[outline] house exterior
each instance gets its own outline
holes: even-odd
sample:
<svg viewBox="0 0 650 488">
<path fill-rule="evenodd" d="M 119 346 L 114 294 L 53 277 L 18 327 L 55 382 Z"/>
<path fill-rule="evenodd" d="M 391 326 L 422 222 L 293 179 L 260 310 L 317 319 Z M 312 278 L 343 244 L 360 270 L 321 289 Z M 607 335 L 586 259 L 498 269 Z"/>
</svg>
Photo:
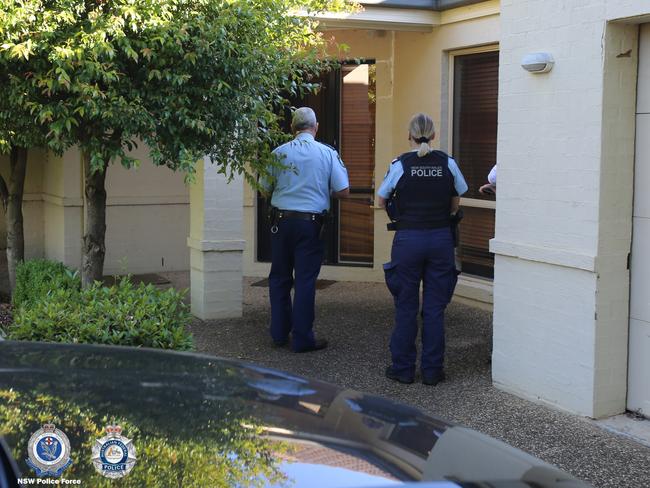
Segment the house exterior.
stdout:
<svg viewBox="0 0 650 488">
<path fill-rule="evenodd" d="M 325 16 L 322 21 L 326 37 L 350 48 L 342 57 L 352 61 L 338 73 L 328 75 L 320 95 L 301 102 L 314 106 L 320 121 L 320 139 L 339 150 L 351 176 L 351 198 L 342 202 L 333 202 L 332 217 L 326 238 L 326 264 L 319 275 L 325 279 L 363 281 L 383 281 L 383 263 L 389 260 L 393 234 L 386 230 L 387 216 L 375 203 L 374 194 L 394 158 L 408 150 L 407 126 L 412 114 L 421 111 L 432 115 L 438 130 L 434 144 L 468 164 L 461 167 L 471 188 L 463 202 L 466 217 L 459 254 L 459 266 L 463 269 L 456 296 L 489 307 L 492 302 L 493 257 L 489 251 L 489 240 L 493 237 L 495 199 L 479 194 L 478 188 L 487 181 L 487 174 L 496 161 L 499 51 L 499 1 L 461 2 L 453 1 L 433 10 L 434 2 L 369 2 L 362 13 L 345 16 Z M 253 190 L 246 187 L 244 197 L 244 226 L 247 245 L 244 255 L 244 272 L 251 276 L 267 276 L 270 267 L 263 206 Z M 361 129 L 374 126 L 372 135 Z"/>
<path fill-rule="evenodd" d="M 493 378 L 496 385 L 517 394 L 592 417 L 604 416 L 630 409 L 650 416 L 650 200 L 645 190 L 650 182 L 650 75 L 650 3 L 643 1 L 502 1 L 501 5 L 499 132 L 498 140 L 499 182 L 495 236 L 490 249 L 495 253 Z M 550 52 L 556 61 L 552 72 L 533 76 L 518 65 L 526 52 Z"/>
<path fill-rule="evenodd" d="M 322 93 L 304 101 L 317 109 L 321 124 L 320 138 L 338 147 L 351 175 L 352 198 L 335 207 L 327 239 L 327 262 L 320 275 L 327 280 L 383 281 L 382 266 L 389 258 L 392 235 L 385 230 L 386 216 L 374 203 L 374 193 L 393 158 L 407 149 L 406 127 L 411 115 L 419 110 L 431 114 L 437 126 L 437 146 L 455 156 L 471 187 L 462 202 L 466 212 L 458 255 L 461 277 L 455 298 L 494 309 L 493 381 L 498 387 L 529 399 L 593 418 L 634 410 L 650 416 L 650 200 L 645 189 L 650 183 L 650 3 L 645 0 L 490 0 L 486 1 L 380 0 L 365 2 L 365 10 L 351 15 L 326 15 L 321 19 L 325 35 L 349 46 L 341 69 L 324 76 Z M 180 176 L 146 163 L 138 170 L 109 169 L 106 273 L 191 270 L 193 312 L 202 318 L 241 314 L 241 275 L 266 277 L 269 267 L 263 200 L 241 181 L 226 185 L 208 162 L 200 164 L 198 182 L 188 189 Z M 33 150 L 30 156 L 25 204 L 28 257 L 44 256 L 79 267 L 84 207 L 79 153 L 70 150 L 62 159 Z M 526 53 L 550 53 L 555 63 L 551 72 L 535 75 L 520 67 Z M 499 161 L 498 198 L 484 197 L 477 192 L 495 161 Z M 0 169 L 6 175 L 6 160 Z"/>
<path fill-rule="evenodd" d="M 187 247 L 187 238 L 189 234 L 189 189 L 183 182 L 183 176 L 162 168 L 156 168 L 149 162 L 144 147 L 132 154 L 145 160 L 142 167 L 136 170 L 126 170 L 118 164 L 109 168 L 106 181 L 108 196 L 105 273 L 109 275 L 127 271 L 133 273 L 186 270 L 190 267 Z M 28 158 L 23 209 L 26 250 L 26 258 L 45 258 L 59 261 L 78 269 L 81 265 L 81 253 L 84 230 L 84 212 L 83 169 L 80 152 L 75 149 L 67 151 L 62 157 L 36 149 L 28 151 Z M 7 157 L 2 157 L 0 168 L 3 176 L 8 180 L 9 168 Z M 6 245 L 6 225 L 3 218 L 0 224 L 0 238 L 3 249 Z"/>
</svg>

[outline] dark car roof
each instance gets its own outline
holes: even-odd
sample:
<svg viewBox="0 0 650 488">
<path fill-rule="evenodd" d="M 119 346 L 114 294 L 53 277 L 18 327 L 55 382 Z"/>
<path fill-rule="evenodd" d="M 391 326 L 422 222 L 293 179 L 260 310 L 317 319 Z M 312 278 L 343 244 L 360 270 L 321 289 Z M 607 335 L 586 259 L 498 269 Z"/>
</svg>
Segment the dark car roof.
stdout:
<svg viewBox="0 0 650 488">
<path fill-rule="evenodd" d="M 533 466 L 555 469 L 492 439 L 425 414 L 414 408 L 377 397 L 259 366 L 197 354 L 131 348 L 0 341 L 0 429 L 24 472 L 29 470 L 24 463 L 27 438 L 45 422 L 53 422 L 69 436 L 74 461 L 67 476 L 88 479 L 99 476 L 92 470 L 89 448 L 107 424 L 119 424 L 138 450 L 138 464 L 126 480 L 156 487 L 159 481 L 136 478 L 147 473 L 181 471 L 185 477 L 199 476 L 186 461 L 199 465 L 215 456 L 220 467 L 212 476 L 236 481 L 242 486 L 262 478 L 267 485 L 292 479 L 296 486 L 337 486 L 322 483 L 324 477 L 335 479 L 357 476 L 360 487 L 389 482 L 438 479 L 466 470 L 470 478 L 482 475 L 472 471 L 472 455 L 485 461 L 483 454 L 473 454 L 462 443 L 481 444 L 498 459 L 518 468 L 496 470 L 506 478 L 519 476 Z M 459 452 L 467 459 L 455 459 L 452 451 Z M 319 472 L 321 484 L 312 479 Z M 305 476 L 313 482 L 300 484 Z"/>
</svg>

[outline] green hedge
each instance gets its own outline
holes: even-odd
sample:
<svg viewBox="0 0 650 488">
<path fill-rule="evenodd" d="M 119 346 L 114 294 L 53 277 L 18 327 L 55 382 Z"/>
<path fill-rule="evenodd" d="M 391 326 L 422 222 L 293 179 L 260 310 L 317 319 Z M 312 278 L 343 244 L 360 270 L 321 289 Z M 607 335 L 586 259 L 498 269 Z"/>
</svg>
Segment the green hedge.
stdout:
<svg viewBox="0 0 650 488">
<path fill-rule="evenodd" d="M 62 276 L 60 267 L 44 265 L 42 261 L 28 272 L 17 276 L 17 284 L 24 278 L 35 286 L 35 290 L 25 290 L 19 300 L 20 305 L 14 309 L 13 325 L 9 327 L 7 338 L 18 340 L 139 346 L 167 349 L 188 350 L 193 348 L 193 337 L 184 329 L 190 320 L 189 307 L 183 301 L 184 294 L 173 289 L 159 290 L 152 285 L 134 284 L 126 277 L 113 286 L 108 287 L 98 283 L 84 290 L 75 284 L 79 278 L 65 270 Z M 40 276 L 34 269 L 44 272 Z M 21 283 L 22 288 L 28 283 Z"/>
<path fill-rule="evenodd" d="M 73 290 L 78 291 L 81 287 L 81 282 L 77 272 L 68 268 L 61 263 L 45 260 L 31 260 L 20 263 L 17 267 L 16 272 L 16 285 L 13 292 L 12 301 L 13 305 L 16 309 L 25 306 L 32 306 L 47 296 L 54 290 Z"/>
</svg>

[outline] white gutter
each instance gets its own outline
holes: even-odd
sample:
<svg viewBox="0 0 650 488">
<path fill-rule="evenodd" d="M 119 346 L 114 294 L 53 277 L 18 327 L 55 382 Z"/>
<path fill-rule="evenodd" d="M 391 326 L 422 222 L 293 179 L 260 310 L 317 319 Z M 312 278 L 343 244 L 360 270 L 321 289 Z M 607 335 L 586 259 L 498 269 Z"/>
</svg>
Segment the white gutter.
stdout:
<svg viewBox="0 0 650 488">
<path fill-rule="evenodd" d="M 361 11 L 353 13 L 324 13 L 316 15 L 315 19 L 319 21 L 322 29 L 369 29 L 403 31 L 412 31 L 429 32 L 440 25 L 441 13 L 427 10 L 373 7 L 367 5 Z"/>
<path fill-rule="evenodd" d="M 348 12 L 328 12 L 319 14 L 313 17 L 318 20 L 322 30 L 352 29 L 430 32 L 435 28 L 443 25 L 496 15 L 500 14 L 500 0 L 485 0 L 481 2 L 439 12 L 431 10 L 407 8 L 384 7 L 368 5 L 363 6 L 360 10 L 352 13 Z M 306 12 L 298 15 L 307 16 Z"/>
</svg>

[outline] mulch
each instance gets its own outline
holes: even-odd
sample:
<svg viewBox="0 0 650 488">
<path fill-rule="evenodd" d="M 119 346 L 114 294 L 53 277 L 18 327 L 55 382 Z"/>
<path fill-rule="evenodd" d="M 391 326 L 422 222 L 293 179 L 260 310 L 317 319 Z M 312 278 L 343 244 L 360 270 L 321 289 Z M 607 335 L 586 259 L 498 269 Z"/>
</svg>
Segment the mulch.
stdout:
<svg viewBox="0 0 650 488">
<path fill-rule="evenodd" d="M 142 284 L 164 285 L 170 283 L 169 279 L 159 274 L 153 273 L 147 273 L 145 274 L 133 275 L 129 275 L 132 283 L 137 284 L 143 283 Z M 119 275 L 117 276 L 104 276 L 103 281 L 106 286 L 112 286 L 119 282 L 122 278 L 126 277 L 123 275 Z"/>
<path fill-rule="evenodd" d="M 0 330 L 6 331 L 9 325 L 13 322 L 12 313 L 12 308 L 10 304 L 6 303 L 0 303 Z"/>
<path fill-rule="evenodd" d="M 0 330 L 6 330 L 8 326 L 12 323 L 12 308 L 10 303 L 11 301 L 10 296 L 5 293 L 0 292 Z"/>
</svg>

